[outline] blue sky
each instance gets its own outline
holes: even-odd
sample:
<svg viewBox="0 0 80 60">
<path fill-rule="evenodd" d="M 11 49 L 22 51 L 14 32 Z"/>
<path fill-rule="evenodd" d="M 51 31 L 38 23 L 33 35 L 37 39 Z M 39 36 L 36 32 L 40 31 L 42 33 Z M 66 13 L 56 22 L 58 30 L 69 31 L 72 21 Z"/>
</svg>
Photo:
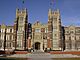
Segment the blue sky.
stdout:
<svg viewBox="0 0 80 60">
<path fill-rule="evenodd" d="M 71 25 L 71 24 L 80 26 L 80 0 L 54 0 L 54 5 L 52 7 L 55 11 L 55 9 L 59 9 L 61 14 L 61 17 L 62 25 Z M 39 21 L 43 23 L 47 23 L 48 19 L 48 11 L 50 7 L 50 1 L 52 0 L 25 0 L 25 2 L 24 7 L 28 9 L 28 13 L 29 17 L 28 18 L 29 22 L 33 23 L 38 20 Z M 3 23 L 7 25 L 13 25 L 14 24 L 15 16 L 16 18 L 15 14 L 16 15 L 15 11 L 16 13 L 16 8 L 22 8 L 22 0 L 0 0 L 0 24 L 4 24 Z"/>
</svg>

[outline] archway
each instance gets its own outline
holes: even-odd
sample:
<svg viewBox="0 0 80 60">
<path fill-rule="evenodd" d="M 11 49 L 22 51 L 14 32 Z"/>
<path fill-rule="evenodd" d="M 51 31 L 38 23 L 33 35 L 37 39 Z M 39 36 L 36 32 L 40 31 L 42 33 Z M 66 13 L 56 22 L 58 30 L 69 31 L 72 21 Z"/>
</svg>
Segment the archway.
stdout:
<svg viewBox="0 0 80 60">
<path fill-rule="evenodd" d="M 35 43 L 35 48 L 36 50 L 40 50 L 40 43 L 38 42 Z"/>
</svg>

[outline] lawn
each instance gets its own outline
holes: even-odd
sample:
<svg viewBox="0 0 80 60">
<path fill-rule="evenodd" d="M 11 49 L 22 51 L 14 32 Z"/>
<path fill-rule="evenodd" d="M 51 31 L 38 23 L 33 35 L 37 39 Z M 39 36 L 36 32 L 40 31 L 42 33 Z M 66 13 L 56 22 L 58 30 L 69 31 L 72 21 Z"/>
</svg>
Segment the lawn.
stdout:
<svg viewBox="0 0 80 60">
<path fill-rule="evenodd" d="M 27 58 L 2 58 L 1 56 L 0 60 L 27 60 Z M 51 60 L 80 60 L 80 58 L 54 58 Z"/>
<path fill-rule="evenodd" d="M 53 58 L 53 60 L 80 60 L 80 58 Z"/>
<path fill-rule="evenodd" d="M 0 57 L 0 60 L 27 60 L 27 58 L 10 58 Z"/>
</svg>

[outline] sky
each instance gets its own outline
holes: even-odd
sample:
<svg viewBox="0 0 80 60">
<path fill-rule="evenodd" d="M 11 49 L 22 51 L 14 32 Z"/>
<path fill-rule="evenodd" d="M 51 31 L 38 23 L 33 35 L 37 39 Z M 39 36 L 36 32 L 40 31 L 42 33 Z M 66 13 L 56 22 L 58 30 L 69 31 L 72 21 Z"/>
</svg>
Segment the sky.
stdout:
<svg viewBox="0 0 80 60">
<path fill-rule="evenodd" d="M 31 23 L 35 23 L 33 22 L 40 21 L 42 23 L 47 23 L 48 19 L 48 12 L 49 8 L 53 7 L 51 8 L 53 8 L 53 10 L 59 9 L 60 10 L 61 18 L 62 25 L 67 26 L 71 25 L 75 25 L 80 26 L 80 0 L 54 0 L 54 2 L 53 6 L 51 6 L 50 5 L 51 0 L 25 0 L 24 6 L 22 3 L 22 0 L 0 0 L 0 24 L 13 25 L 14 23 L 14 22 L 16 15 L 16 8 L 22 9 L 20 8 L 24 7 L 22 8 L 27 8 L 28 12 L 28 21 Z"/>
</svg>

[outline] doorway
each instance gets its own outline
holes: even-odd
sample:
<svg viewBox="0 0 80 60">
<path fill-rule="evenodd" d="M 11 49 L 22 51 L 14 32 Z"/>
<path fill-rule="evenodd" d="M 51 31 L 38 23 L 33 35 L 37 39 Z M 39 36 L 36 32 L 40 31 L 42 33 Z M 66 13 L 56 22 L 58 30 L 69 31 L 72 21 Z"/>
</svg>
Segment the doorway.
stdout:
<svg viewBox="0 0 80 60">
<path fill-rule="evenodd" d="M 35 44 L 35 50 L 40 50 L 40 44 L 41 43 L 37 42 Z"/>
</svg>

